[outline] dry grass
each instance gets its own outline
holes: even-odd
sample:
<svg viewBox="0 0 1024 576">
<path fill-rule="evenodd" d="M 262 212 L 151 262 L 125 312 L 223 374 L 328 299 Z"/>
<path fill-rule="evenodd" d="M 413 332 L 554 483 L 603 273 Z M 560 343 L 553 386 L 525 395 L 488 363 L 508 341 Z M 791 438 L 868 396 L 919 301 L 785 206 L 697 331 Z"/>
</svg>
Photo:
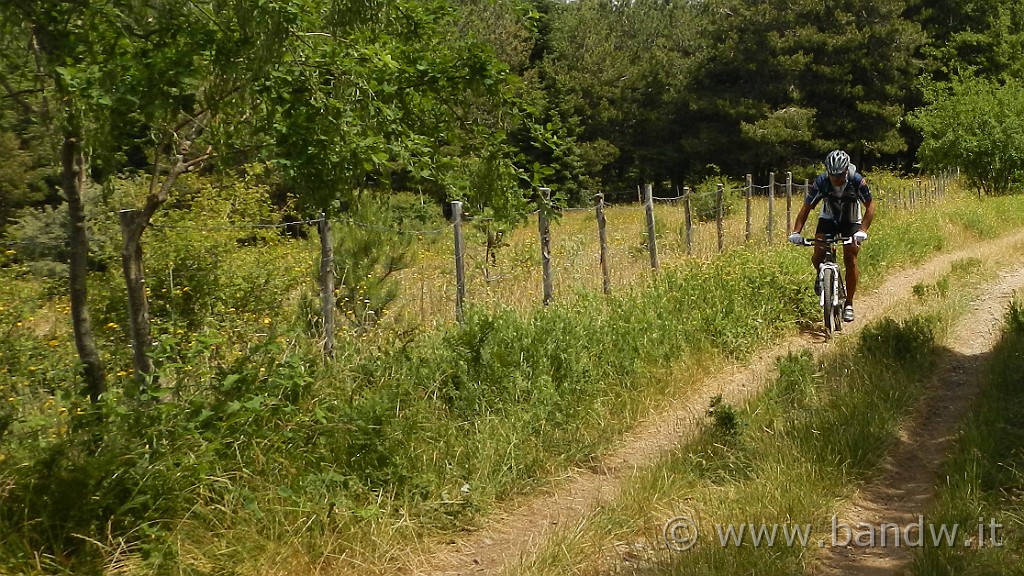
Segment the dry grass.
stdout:
<svg viewBox="0 0 1024 576">
<path fill-rule="evenodd" d="M 493 263 L 486 262 L 486 234 L 472 225 L 465 228 L 466 246 L 467 306 L 508 307 L 521 311 L 534 310 L 542 301 L 542 275 L 537 216 L 533 215 L 522 225 L 506 235 Z M 453 243 L 449 233 L 424 239 L 416 243 L 416 263 L 398 276 L 404 289 L 393 309 L 393 318 L 401 324 L 413 324 L 429 330 L 454 321 L 456 287 Z M 573 210 L 565 213 L 551 225 L 553 283 L 555 299 L 572 302 L 578 292 L 595 293 L 602 291 L 598 230 L 594 210 Z M 650 278 L 651 268 L 646 239 L 646 218 L 643 206 L 634 204 L 606 207 L 608 253 L 612 291 L 620 291 Z M 802 190 L 797 188 L 788 211 L 785 197 L 776 198 L 770 220 L 768 198 L 757 196 L 751 202 L 750 241 L 746 237 L 746 208 L 741 200 L 723 223 L 723 244 L 725 250 L 783 244 L 802 201 Z M 689 250 L 686 241 L 685 214 L 682 201 L 655 202 L 656 238 L 660 267 L 675 267 L 689 259 L 710 259 L 718 253 L 717 222 L 694 222 Z M 924 208 L 925 202 L 909 203 L 910 191 L 916 189 L 912 182 L 887 177 L 875 192 L 879 202 L 879 219 L 887 213 Z"/>
</svg>

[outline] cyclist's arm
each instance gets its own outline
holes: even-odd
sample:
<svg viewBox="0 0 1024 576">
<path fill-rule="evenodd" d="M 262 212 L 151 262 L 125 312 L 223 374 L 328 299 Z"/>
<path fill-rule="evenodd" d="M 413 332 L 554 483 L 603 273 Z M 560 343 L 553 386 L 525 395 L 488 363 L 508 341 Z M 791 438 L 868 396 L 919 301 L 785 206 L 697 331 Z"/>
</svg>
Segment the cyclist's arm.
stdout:
<svg viewBox="0 0 1024 576">
<path fill-rule="evenodd" d="M 867 231 L 873 220 L 875 213 L 875 203 L 866 179 L 861 175 L 858 187 L 858 196 L 860 200 L 864 205 L 865 211 L 861 221 L 860 230 Z"/>
<path fill-rule="evenodd" d="M 871 201 L 867 202 L 865 206 L 865 210 L 860 227 L 860 229 L 866 232 L 869 228 L 874 217 L 875 213 L 875 203 L 872 199 Z"/>
<path fill-rule="evenodd" d="M 802 206 L 795 219 L 792 232 L 801 233 L 811 210 L 814 206 L 812 204 L 805 201 Z"/>
</svg>

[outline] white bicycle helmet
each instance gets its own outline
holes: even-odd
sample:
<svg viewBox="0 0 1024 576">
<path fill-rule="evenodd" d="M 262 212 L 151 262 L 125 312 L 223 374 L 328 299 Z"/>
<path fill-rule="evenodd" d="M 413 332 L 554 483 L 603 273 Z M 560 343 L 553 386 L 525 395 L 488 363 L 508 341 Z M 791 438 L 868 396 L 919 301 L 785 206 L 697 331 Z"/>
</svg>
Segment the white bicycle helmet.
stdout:
<svg viewBox="0 0 1024 576">
<path fill-rule="evenodd" d="M 825 167 L 828 174 L 834 176 L 845 174 L 847 172 L 850 165 L 850 157 L 845 151 L 839 150 L 834 150 L 828 154 L 825 160 Z"/>
</svg>

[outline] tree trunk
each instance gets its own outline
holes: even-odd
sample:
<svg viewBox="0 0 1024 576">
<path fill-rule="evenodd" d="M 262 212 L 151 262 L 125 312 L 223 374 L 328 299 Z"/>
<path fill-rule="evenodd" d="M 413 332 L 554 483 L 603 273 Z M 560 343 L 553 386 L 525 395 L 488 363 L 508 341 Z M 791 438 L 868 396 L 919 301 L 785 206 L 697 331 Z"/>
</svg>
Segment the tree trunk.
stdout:
<svg viewBox="0 0 1024 576">
<path fill-rule="evenodd" d="M 104 366 L 95 343 L 87 301 L 87 261 L 89 251 L 83 197 L 85 179 L 84 156 L 81 137 L 77 130 L 71 129 L 65 132 L 61 152 L 62 174 L 62 188 L 68 203 L 69 215 L 69 233 L 70 255 L 69 276 L 71 313 L 76 346 L 80 360 L 83 364 L 88 393 L 92 402 L 97 402 L 106 389 Z"/>
<path fill-rule="evenodd" d="M 142 208 L 121 210 L 119 217 L 122 235 L 122 268 L 128 299 L 135 377 L 141 392 L 148 385 L 156 386 L 154 365 L 149 355 L 152 345 L 151 325 L 145 284 L 141 238 L 156 211 L 167 201 L 170 192 L 179 176 L 188 172 L 212 156 L 212 149 L 208 148 L 206 152 L 186 162 L 180 154 L 175 156 L 165 177 L 160 178 L 161 168 L 158 155 L 154 164 L 149 193 Z M 180 144 L 184 150 L 190 146 L 190 138 Z"/>
<path fill-rule="evenodd" d="M 325 356 L 329 358 L 333 357 L 334 351 L 334 311 L 336 307 L 334 292 L 335 279 L 333 245 L 330 222 L 325 213 L 320 213 L 319 232 L 321 243 L 320 279 L 321 283 L 321 310 L 324 326 L 324 334 L 323 351 Z"/>
<path fill-rule="evenodd" d="M 154 369 L 149 353 L 152 342 L 148 303 L 145 290 L 141 240 L 144 225 L 138 210 L 121 210 L 119 214 L 122 236 L 122 268 L 127 290 L 131 336 L 133 345 L 133 361 L 136 381 L 141 390 L 145 388 L 148 379 L 153 375 Z"/>
</svg>

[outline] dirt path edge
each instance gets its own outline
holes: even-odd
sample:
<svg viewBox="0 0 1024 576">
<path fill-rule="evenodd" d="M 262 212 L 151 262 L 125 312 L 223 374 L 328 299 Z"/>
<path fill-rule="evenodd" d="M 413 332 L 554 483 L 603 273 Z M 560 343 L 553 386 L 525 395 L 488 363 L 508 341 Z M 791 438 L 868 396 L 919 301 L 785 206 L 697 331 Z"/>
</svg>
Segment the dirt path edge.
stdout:
<svg viewBox="0 0 1024 576">
<path fill-rule="evenodd" d="M 614 498 L 634 471 L 650 464 L 676 446 L 693 438 L 698 431 L 711 398 L 721 394 L 724 401 L 737 405 L 764 389 L 772 379 L 776 360 L 793 350 L 811 349 L 818 354 L 829 345 L 805 333 L 791 337 L 755 355 L 746 365 L 733 367 L 686 392 L 671 403 L 669 408 L 638 424 L 632 432 L 624 436 L 596 467 L 575 471 L 555 486 L 511 503 L 505 510 L 486 519 L 482 528 L 447 542 L 430 545 L 424 554 L 406 560 L 399 573 L 421 576 L 451 576 L 496 574 L 511 563 L 530 556 L 560 526 L 573 525 L 600 504 Z M 894 273 L 876 290 L 858 295 L 858 320 L 845 330 L 849 333 L 886 314 L 903 299 L 909 296 L 914 285 L 936 279 L 956 261 L 965 258 L 986 258 L 1024 242 L 1024 231 L 938 256 L 918 267 Z M 825 560 L 817 567 L 824 570 L 839 561 Z"/>
</svg>

